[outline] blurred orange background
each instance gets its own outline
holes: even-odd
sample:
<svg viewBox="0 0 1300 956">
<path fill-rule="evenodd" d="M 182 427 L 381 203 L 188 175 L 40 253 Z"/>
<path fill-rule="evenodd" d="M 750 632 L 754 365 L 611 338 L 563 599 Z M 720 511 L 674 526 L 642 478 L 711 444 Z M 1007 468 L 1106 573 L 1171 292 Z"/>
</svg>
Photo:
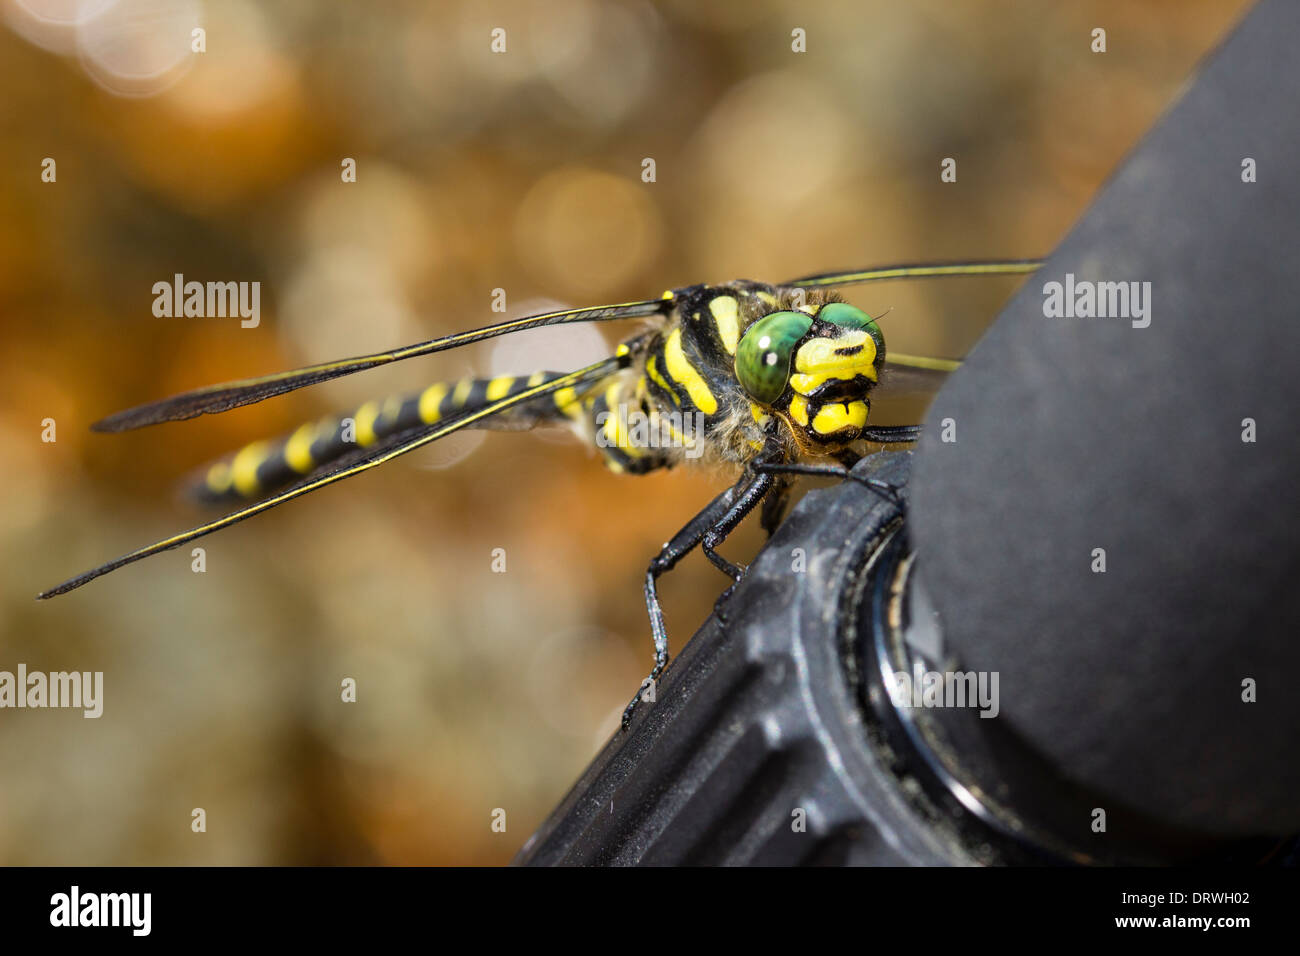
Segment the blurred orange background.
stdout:
<svg viewBox="0 0 1300 956">
<path fill-rule="evenodd" d="M 482 433 L 459 437 L 205 540 L 207 572 L 192 573 L 189 547 L 156 557 L 47 603 L 33 595 L 77 572 L 202 519 L 171 493 L 179 479 L 217 454 L 323 414 L 446 377 L 578 367 L 608 350 L 620 328 L 548 330 L 370 372 L 218 416 L 112 436 L 87 431 L 105 413 L 202 384 L 387 348 L 493 322 L 492 289 L 505 289 L 510 314 L 653 297 L 669 287 L 741 277 L 778 281 L 812 272 L 912 260 L 1041 255 L 1052 250 L 1104 180 L 1247 6 L 1235 0 L 1145 2 L 628 2 L 254 3 L 249 0 L 2 0 L 0 164 L 0 488 L 0 669 L 104 671 L 104 717 L 63 710 L 0 710 L 0 864 L 496 864 L 508 861 L 607 738 L 652 658 L 640 583 L 654 551 L 723 485 L 720 476 L 679 471 L 638 478 L 609 474 L 594 453 L 554 434 Z M 862 287 L 847 297 L 879 314 L 892 349 L 963 355 L 1017 285 L 1002 279 Z M 178 273 L 199 281 L 260 281 L 261 325 L 245 330 L 235 318 L 155 318 L 152 285 Z M 727 581 L 696 555 L 665 580 L 663 594 L 676 651 L 706 615 Z M 747 525 L 724 550 L 746 561 L 763 537 Z M 878 407 L 881 421 L 915 419 L 919 410 Z M 957 159 L 957 183 L 940 182 L 942 158 Z M 357 703 L 339 700 L 345 677 L 357 680 Z M 206 833 L 190 831 L 194 807 L 207 811 Z M 356 159 L 357 182 L 341 181 L 343 158 Z M 1095 27 L 1107 30 L 1107 52 L 1091 52 Z M 57 442 L 41 441 L 43 419 L 56 420 Z M 507 573 L 492 573 L 494 548 L 505 549 Z M 655 159 L 656 182 L 641 181 L 643 158 Z M 57 181 L 41 181 L 44 158 L 56 160 Z M 806 31 L 806 53 L 792 51 L 792 30 Z M 205 30 L 205 51 L 191 52 L 194 26 Z M 506 832 L 491 829 L 494 809 L 506 810 Z M 506 52 L 491 52 L 496 27 L 505 30 Z"/>
</svg>

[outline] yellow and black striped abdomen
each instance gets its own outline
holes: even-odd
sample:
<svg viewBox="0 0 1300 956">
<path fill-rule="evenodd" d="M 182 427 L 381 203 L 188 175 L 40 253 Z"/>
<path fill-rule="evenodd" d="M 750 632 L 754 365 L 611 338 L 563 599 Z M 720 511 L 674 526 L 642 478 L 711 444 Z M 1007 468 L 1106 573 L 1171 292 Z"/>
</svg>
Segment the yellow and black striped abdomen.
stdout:
<svg viewBox="0 0 1300 956">
<path fill-rule="evenodd" d="M 187 490 L 198 500 L 212 503 L 258 499 L 290 484 L 358 448 L 366 448 L 387 437 L 421 426 L 433 425 L 482 408 L 491 403 L 562 376 L 558 372 L 537 372 L 530 376 L 506 376 L 434 384 L 419 393 L 368 402 L 350 415 L 329 417 L 305 424 L 283 438 L 252 443 L 234 454 L 212 464 L 195 478 Z M 546 421 L 567 420 L 579 400 L 570 388 L 517 405 L 474 424 L 477 428 L 527 428 Z"/>
</svg>

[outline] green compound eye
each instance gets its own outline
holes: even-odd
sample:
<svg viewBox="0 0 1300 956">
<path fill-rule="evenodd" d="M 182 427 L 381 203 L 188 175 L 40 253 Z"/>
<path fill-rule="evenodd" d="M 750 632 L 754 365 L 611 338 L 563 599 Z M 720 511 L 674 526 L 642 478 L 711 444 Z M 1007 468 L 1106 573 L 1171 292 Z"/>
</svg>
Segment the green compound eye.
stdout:
<svg viewBox="0 0 1300 956">
<path fill-rule="evenodd" d="M 807 335 L 812 325 L 812 317 L 800 312 L 784 311 L 770 314 L 757 321 L 746 331 L 737 348 L 735 360 L 735 370 L 738 381 L 752 398 L 764 404 L 770 404 L 776 401 L 787 387 L 794 346 Z"/>
<path fill-rule="evenodd" d="M 883 337 L 877 324 L 867 313 L 847 303 L 833 302 L 823 306 L 818 313 L 818 319 L 846 329 L 863 330 L 876 342 L 878 349 L 883 343 Z"/>
</svg>

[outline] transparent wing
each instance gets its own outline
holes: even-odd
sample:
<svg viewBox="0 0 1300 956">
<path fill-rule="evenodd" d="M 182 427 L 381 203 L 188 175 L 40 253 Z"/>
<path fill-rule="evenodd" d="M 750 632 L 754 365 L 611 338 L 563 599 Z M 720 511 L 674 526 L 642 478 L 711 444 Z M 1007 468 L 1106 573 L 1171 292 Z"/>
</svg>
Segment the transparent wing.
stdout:
<svg viewBox="0 0 1300 956">
<path fill-rule="evenodd" d="M 118 432 L 169 421 L 182 420 L 219 412 L 254 403 L 300 388 L 394 362 L 455 348 L 493 337 L 537 327 L 588 321 L 608 321 L 659 314 L 672 305 L 670 300 L 660 299 L 538 314 L 383 352 L 309 366 L 289 371 L 208 386 L 118 412 L 92 424 L 92 430 L 103 432 Z"/>
<path fill-rule="evenodd" d="M 782 284 L 788 288 L 801 287 L 805 288 L 844 285 L 892 279 L 906 279 L 1008 275 L 1023 274 L 1035 271 L 1042 263 L 1042 259 L 1020 259 L 964 262 L 893 265 L 858 271 L 822 273 L 793 280 Z"/>
<path fill-rule="evenodd" d="M 136 550 L 66 581 L 38 595 L 38 599 L 45 599 L 71 591 L 107 573 L 155 554 L 178 547 L 326 486 L 361 473 L 478 422 L 520 403 L 569 387 L 577 388 L 606 376 L 628 363 L 626 358 L 613 357 L 521 392 L 454 419 L 432 425 L 413 428 L 351 453 L 319 472 L 279 493 L 205 524 Z"/>
<path fill-rule="evenodd" d="M 960 366 L 959 361 L 910 355 L 888 351 L 879 384 L 872 392 L 872 397 L 895 398 L 927 398 L 933 396 L 946 380 L 949 374 Z"/>
</svg>

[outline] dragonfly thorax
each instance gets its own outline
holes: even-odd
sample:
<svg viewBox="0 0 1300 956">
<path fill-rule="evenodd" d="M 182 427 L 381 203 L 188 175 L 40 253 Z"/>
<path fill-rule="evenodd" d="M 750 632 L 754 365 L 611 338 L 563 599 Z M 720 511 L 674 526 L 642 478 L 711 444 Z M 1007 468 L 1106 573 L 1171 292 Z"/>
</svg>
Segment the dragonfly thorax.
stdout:
<svg viewBox="0 0 1300 956">
<path fill-rule="evenodd" d="M 869 412 L 868 392 L 877 385 L 884 358 L 884 341 L 877 324 L 865 313 L 824 290 L 780 288 L 744 279 L 719 285 L 701 285 L 673 291 L 675 308 L 669 322 L 646 353 L 643 376 L 646 392 L 664 412 L 702 412 L 713 448 L 724 458 L 744 461 L 765 444 L 775 420 L 795 452 L 822 454 L 859 439 Z"/>
</svg>

